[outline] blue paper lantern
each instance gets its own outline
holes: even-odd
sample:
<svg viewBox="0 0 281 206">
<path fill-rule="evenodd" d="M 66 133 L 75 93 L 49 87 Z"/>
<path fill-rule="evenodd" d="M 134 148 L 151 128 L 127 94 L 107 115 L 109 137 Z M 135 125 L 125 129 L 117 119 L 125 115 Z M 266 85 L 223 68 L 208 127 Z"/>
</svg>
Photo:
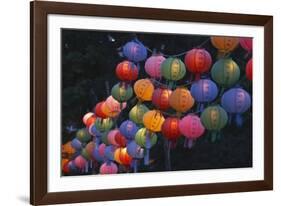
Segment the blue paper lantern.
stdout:
<svg viewBox="0 0 281 206">
<path fill-rule="evenodd" d="M 235 119 L 237 126 L 242 126 L 243 122 L 242 116 L 241 114 L 245 112 L 250 108 L 251 104 L 251 98 L 247 91 L 241 88 L 233 88 L 224 93 L 221 100 L 221 104 L 222 106 L 229 115 L 229 120 L 231 124 L 231 121 L 232 117 L 235 117 Z"/>
<path fill-rule="evenodd" d="M 142 148 L 137 144 L 136 143 L 135 141 L 131 141 L 127 146 L 127 151 L 130 156 L 134 158 L 140 159 L 144 157 L 144 149 Z"/>
<path fill-rule="evenodd" d="M 82 148 L 82 143 L 76 138 L 75 138 L 71 141 L 71 145 L 74 149 L 78 150 L 81 150 Z"/>
<path fill-rule="evenodd" d="M 92 156 L 95 160 L 99 162 L 103 162 L 104 158 L 100 155 L 98 148 L 97 146 L 96 149 L 95 147 L 92 153 Z"/>
<path fill-rule="evenodd" d="M 129 141 L 134 139 L 135 135 L 138 130 L 138 128 L 135 123 L 129 120 L 125 121 L 121 124 L 119 129 L 121 134 L 128 140 L 129 140 Z"/>
<path fill-rule="evenodd" d="M 147 57 L 147 50 L 145 46 L 140 42 L 137 40 L 133 41 L 131 41 L 126 43 L 123 48 L 123 52 L 124 56 L 125 56 L 131 61 L 135 62 L 139 62 L 145 60 Z"/>
<path fill-rule="evenodd" d="M 116 147 L 111 145 L 112 146 L 107 146 L 105 149 L 105 155 L 104 153 L 106 160 L 108 160 L 114 161 L 114 153 L 116 149 Z"/>
<path fill-rule="evenodd" d="M 198 110 L 203 111 L 204 107 L 203 104 L 208 102 L 212 102 L 216 98 L 218 94 L 218 90 L 217 86 L 212 80 L 206 79 L 200 79 L 200 80 L 193 83 L 190 90 L 193 97 L 199 104 L 198 105 Z"/>
</svg>

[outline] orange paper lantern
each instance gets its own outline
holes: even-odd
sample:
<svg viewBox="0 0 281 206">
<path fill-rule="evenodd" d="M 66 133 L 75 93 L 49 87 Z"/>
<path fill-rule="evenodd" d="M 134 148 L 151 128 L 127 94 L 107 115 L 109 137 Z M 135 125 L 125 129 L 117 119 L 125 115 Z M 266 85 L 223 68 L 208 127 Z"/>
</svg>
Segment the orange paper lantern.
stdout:
<svg viewBox="0 0 281 206">
<path fill-rule="evenodd" d="M 150 80 L 148 79 L 141 79 L 137 81 L 136 81 L 134 85 L 134 91 L 139 100 L 144 101 L 151 101 L 154 90 L 154 86 Z"/>
<path fill-rule="evenodd" d="M 169 101 L 170 106 L 178 112 L 185 112 L 189 110 L 194 104 L 194 100 L 190 92 L 190 91 L 185 88 L 176 88 L 178 89 L 174 90 L 170 96 Z"/>
<path fill-rule="evenodd" d="M 156 110 L 153 110 L 146 112 L 143 117 L 143 123 L 145 127 L 149 130 L 153 132 L 157 132 L 161 131 L 162 124 L 164 123 L 165 119 L 161 112 Z"/>
</svg>

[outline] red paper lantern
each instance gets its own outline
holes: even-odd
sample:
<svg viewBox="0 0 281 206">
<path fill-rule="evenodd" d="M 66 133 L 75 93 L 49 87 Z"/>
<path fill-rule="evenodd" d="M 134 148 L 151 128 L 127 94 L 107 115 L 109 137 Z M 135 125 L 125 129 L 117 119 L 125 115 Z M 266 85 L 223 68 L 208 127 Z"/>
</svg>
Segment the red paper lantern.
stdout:
<svg viewBox="0 0 281 206">
<path fill-rule="evenodd" d="M 105 102 L 106 101 L 101 101 L 103 102 L 98 102 L 100 103 L 96 104 L 94 111 L 95 115 L 98 117 L 103 118 L 107 118 L 107 115 L 103 112 L 102 107 Z"/>
<path fill-rule="evenodd" d="M 252 38 L 250 38 L 246 37 L 248 38 L 243 37 L 245 38 L 241 38 L 239 39 L 240 45 L 241 45 L 243 49 L 248 50 L 246 51 L 250 52 L 252 51 L 253 43 Z"/>
<path fill-rule="evenodd" d="M 154 92 L 152 98 L 152 102 L 157 108 L 161 110 L 165 110 L 169 108 L 169 98 L 172 92 L 171 90 L 167 89 L 157 88 Z"/>
<path fill-rule="evenodd" d="M 132 81 L 137 79 L 138 75 L 138 70 L 137 66 L 133 63 L 129 61 L 124 61 L 120 63 L 119 63 L 116 68 L 116 74 L 119 79 L 123 81 Z"/>
<path fill-rule="evenodd" d="M 178 118 L 174 117 L 167 117 L 162 125 L 162 130 L 161 130 L 164 137 L 165 137 L 169 140 L 175 140 L 181 136 L 181 134 L 179 128 L 179 124 L 180 120 Z"/>
<path fill-rule="evenodd" d="M 115 135 L 115 142 L 121 147 L 125 147 L 127 142 L 126 138 L 122 135 L 120 131 L 118 131 Z"/>
<path fill-rule="evenodd" d="M 212 64 L 212 60 L 211 56 L 208 51 L 207 51 L 204 49 L 196 49 L 196 48 L 187 52 L 185 58 L 185 64 L 188 70 L 196 75 L 196 79 L 198 79 L 200 78 L 200 74 L 207 72 L 208 72 Z"/>
<path fill-rule="evenodd" d="M 246 69 L 246 77 L 250 80 L 252 80 L 252 59 L 251 59 L 247 62 Z"/>
</svg>

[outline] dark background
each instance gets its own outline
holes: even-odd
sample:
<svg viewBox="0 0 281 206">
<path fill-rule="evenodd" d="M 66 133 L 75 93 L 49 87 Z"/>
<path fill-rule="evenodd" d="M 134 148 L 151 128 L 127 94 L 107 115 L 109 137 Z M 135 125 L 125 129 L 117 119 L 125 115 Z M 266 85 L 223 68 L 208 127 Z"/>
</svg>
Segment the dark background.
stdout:
<svg viewBox="0 0 281 206">
<path fill-rule="evenodd" d="M 190 35 L 180 35 L 122 32 L 107 32 L 87 30 L 70 30 L 62 29 L 62 92 L 62 142 L 63 144 L 75 137 L 75 130 L 84 127 L 82 120 L 83 116 L 86 112 L 91 111 L 95 104 L 109 96 L 111 87 L 119 81 L 115 75 L 115 68 L 117 64 L 125 59 L 122 54 L 122 46 L 127 42 L 137 37 L 143 44 L 152 50 L 154 49 L 168 55 L 178 54 L 184 52 L 200 45 L 204 42 L 203 48 L 210 52 L 214 63 L 217 58 L 217 50 L 212 46 L 208 36 Z M 171 150 L 171 154 L 172 170 L 210 169 L 223 168 L 252 167 L 252 121 L 251 110 L 244 114 L 244 123 L 242 127 L 238 128 L 234 125 L 229 125 L 222 130 L 223 137 L 220 140 L 213 143 L 207 137 L 207 133 L 196 142 L 195 146 L 191 149 L 183 148 L 183 144 L 184 138 L 180 138 L 175 149 Z M 147 168 L 140 164 L 140 171 L 165 171 L 165 158 L 163 146 L 163 138 L 158 134 L 158 142 L 151 150 L 151 155 L 152 163 Z M 239 46 L 230 55 L 239 66 L 241 71 L 239 84 L 252 95 L 252 87 L 248 80 L 245 79 L 245 65 L 250 57 L 245 50 Z M 135 103 L 134 101 L 129 101 L 126 109 L 121 115 L 118 121 L 118 126 L 124 120 L 128 118 L 128 113 Z M 139 78 L 147 77 L 144 70 L 144 62 L 140 63 L 141 68 Z M 181 82 L 186 82 L 189 78 L 190 74 L 189 71 Z M 178 58 L 184 59 L 184 54 Z M 152 53 L 148 52 L 148 58 Z"/>
</svg>

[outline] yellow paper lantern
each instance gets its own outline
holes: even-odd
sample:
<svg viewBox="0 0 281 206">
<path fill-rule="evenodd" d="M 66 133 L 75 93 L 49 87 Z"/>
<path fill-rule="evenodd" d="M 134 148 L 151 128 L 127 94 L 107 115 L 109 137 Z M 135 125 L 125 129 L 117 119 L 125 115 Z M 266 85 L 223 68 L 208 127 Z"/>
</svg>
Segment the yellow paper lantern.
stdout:
<svg viewBox="0 0 281 206">
<path fill-rule="evenodd" d="M 136 81 L 134 85 L 134 91 L 139 100 L 144 101 L 150 101 L 152 100 L 152 96 L 154 91 L 154 86 L 150 80 L 148 79 L 141 79 L 137 81 Z"/>
<path fill-rule="evenodd" d="M 194 104 L 194 100 L 190 92 L 190 91 L 185 88 L 176 88 L 178 89 L 174 90 L 170 96 L 169 101 L 170 106 L 178 112 L 185 112 L 189 110 Z"/>
<path fill-rule="evenodd" d="M 153 132 L 160 132 L 161 130 L 162 124 L 164 123 L 165 119 L 161 112 L 157 110 L 153 110 L 146 112 L 143 117 L 143 122 L 145 127 L 149 130 Z"/>
</svg>

